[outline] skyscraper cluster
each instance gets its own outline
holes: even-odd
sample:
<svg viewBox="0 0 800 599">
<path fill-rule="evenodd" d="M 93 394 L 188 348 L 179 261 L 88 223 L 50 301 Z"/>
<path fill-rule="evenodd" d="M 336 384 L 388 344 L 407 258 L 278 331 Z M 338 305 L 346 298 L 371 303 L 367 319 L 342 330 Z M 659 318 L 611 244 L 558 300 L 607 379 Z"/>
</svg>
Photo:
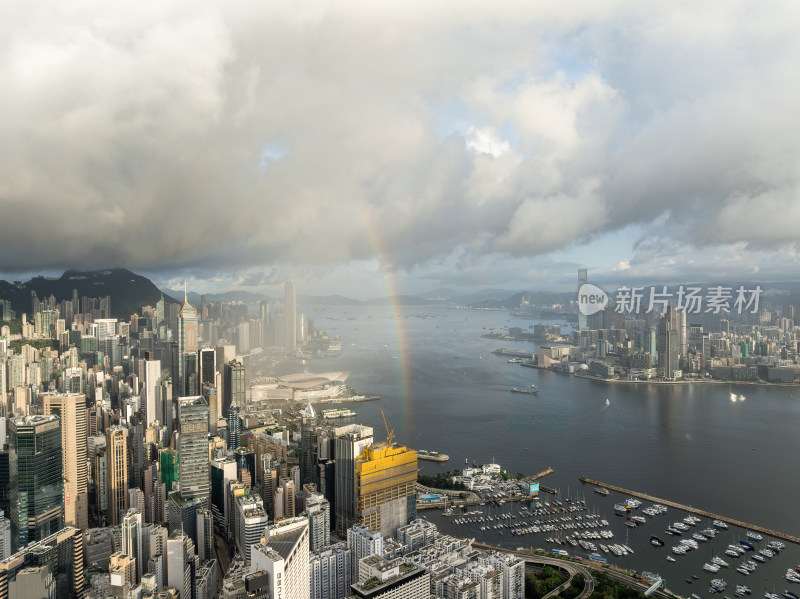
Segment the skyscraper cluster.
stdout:
<svg viewBox="0 0 800 599">
<path fill-rule="evenodd" d="M 793 331 L 796 306 L 770 301 L 755 309 L 761 290 L 759 286 L 711 286 L 706 288 L 694 285 L 621 286 L 615 292 L 608 290 L 608 304 L 587 314 L 597 289 L 584 292 L 570 306 L 578 323 L 571 332 L 565 333 L 560 325 L 535 324 L 531 334 L 512 328 L 508 332 L 517 339 L 539 341 L 540 346 L 535 358 L 538 366 L 565 370 L 586 376 L 640 380 L 657 379 L 674 382 L 701 378 L 734 381 L 792 382 L 798 379 L 797 361 L 800 356 L 800 346 Z M 524 296 L 519 310 L 524 315 L 531 315 L 537 309 Z M 589 283 L 586 268 L 578 268 L 578 289 Z M 553 310 L 563 310 L 563 306 L 549 306 Z"/>
<path fill-rule="evenodd" d="M 13 333 L 4 329 L 0 357 L 0 432 L 5 431 L 0 463 L 0 511 L 0 599 L 11 596 L 163 597 L 165 592 L 181 599 L 208 599 L 243 589 L 247 596 L 296 597 L 344 597 L 358 590 L 360 560 L 373 556 L 397 560 L 397 544 L 389 540 L 394 556 L 385 554 L 383 544 L 416 520 L 416 453 L 392 440 L 375 443 L 372 428 L 359 425 L 332 426 L 308 402 L 294 417 L 294 387 L 276 388 L 262 379 L 257 402 L 251 396 L 248 348 L 290 357 L 299 352 L 330 351 L 329 339 L 297 310 L 294 283 L 286 281 L 282 311 L 262 302 L 257 319 L 250 319 L 245 306 L 204 301 L 195 308 L 186 292 L 180 305 L 165 298 L 125 320 L 111 314 L 109 301 L 36 300 L 31 321 L 22 313 Z M 413 579 L 418 582 L 428 575 L 417 567 Z M 38 562 L 36 556 L 52 551 L 54 557 Z M 93 574 L 91 586 L 84 581 L 87 570 Z"/>
</svg>

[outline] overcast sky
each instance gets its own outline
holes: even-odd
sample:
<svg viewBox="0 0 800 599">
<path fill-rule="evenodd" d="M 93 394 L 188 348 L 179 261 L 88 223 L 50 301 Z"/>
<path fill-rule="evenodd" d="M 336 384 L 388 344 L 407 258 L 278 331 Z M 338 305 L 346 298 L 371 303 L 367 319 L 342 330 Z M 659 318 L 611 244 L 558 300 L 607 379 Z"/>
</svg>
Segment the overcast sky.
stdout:
<svg viewBox="0 0 800 599">
<path fill-rule="evenodd" d="M 2 2 L 0 17 L 0 276 L 10 278 L 77 268 L 128 267 L 176 288 L 185 276 L 197 292 L 236 288 L 275 293 L 285 278 L 294 277 L 298 292 L 373 297 L 390 291 L 417 292 L 444 286 L 461 290 L 488 287 L 540 289 L 574 288 L 576 266 L 585 264 L 596 281 L 797 280 L 800 212 L 800 35 L 800 3 L 794 1 L 692 1 L 450 2 L 437 1 L 163 2 L 112 3 L 74 1 Z"/>
</svg>

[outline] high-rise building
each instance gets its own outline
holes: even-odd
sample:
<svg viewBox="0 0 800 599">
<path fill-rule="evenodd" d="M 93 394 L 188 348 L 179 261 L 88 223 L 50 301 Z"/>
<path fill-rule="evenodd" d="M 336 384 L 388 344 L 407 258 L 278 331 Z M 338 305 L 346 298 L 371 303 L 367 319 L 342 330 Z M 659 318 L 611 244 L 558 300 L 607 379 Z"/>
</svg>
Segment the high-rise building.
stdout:
<svg viewBox="0 0 800 599">
<path fill-rule="evenodd" d="M 116 332 L 117 319 L 105 318 L 100 318 L 93 321 L 97 326 L 97 333 L 98 341 L 101 341 L 113 338 L 115 336 Z"/>
<path fill-rule="evenodd" d="M 109 493 L 108 490 L 108 459 L 105 444 L 95 452 L 95 456 L 93 462 L 93 472 L 95 488 L 95 505 L 102 519 L 107 514 Z"/>
<path fill-rule="evenodd" d="M 285 599 L 308 599 L 310 594 L 308 520 L 304 518 L 292 518 L 267 526 L 265 533 L 265 542 L 254 545 L 251 549 L 251 573 L 263 571 L 268 572 L 270 596 Z"/>
<path fill-rule="evenodd" d="M 5 517 L 5 513 L 0 509 L 0 561 L 1 561 L 11 556 L 12 552 L 11 535 L 11 527 L 10 520 Z"/>
<path fill-rule="evenodd" d="M 352 553 L 345 543 L 339 543 L 310 554 L 310 599 L 345 599 L 350 593 L 351 589 Z"/>
<path fill-rule="evenodd" d="M 206 400 L 209 406 L 209 432 L 214 435 L 216 435 L 218 430 L 218 402 L 219 398 L 218 393 L 218 388 L 213 385 L 204 384 L 201 390 L 202 395 Z"/>
<path fill-rule="evenodd" d="M 204 348 L 199 350 L 199 357 L 198 361 L 199 365 L 199 378 L 201 386 L 206 385 L 215 386 L 216 382 L 216 351 L 212 348 Z"/>
<path fill-rule="evenodd" d="M 112 554 L 110 558 L 109 569 L 109 591 L 112 596 L 128 596 L 131 590 L 136 584 L 136 558 L 121 551 Z"/>
<path fill-rule="evenodd" d="M 127 509 L 128 492 L 128 432 L 126 428 L 115 424 L 106 430 L 106 450 L 105 454 L 107 465 L 107 481 L 108 499 L 107 506 L 108 522 L 113 525 L 120 524 Z"/>
<path fill-rule="evenodd" d="M 580 267 L 578 270 L 578 276 L 577 291 L 579 291 L 582 286 L 588 282 L 587 269 L 584 267 Z M 579 311 L 578 316 L 578 330 L 581 331 L 588 327 L 587 319 L 587 315 L 586 315 Z"/>
<path fill-rule="evenodd" d="M 285 341 L 284 346 L 286 351 L 292 352 L 296 351 L 297 345 L 296 316 L 296 305 L 295 288 L 293 280 L 286 280 L 285 285 L 284 312 L 284 335 Z"/>
<path fill-rule="evenodd" d="M 675 377 L 675 371 L 679 369 L 679 354 L 680 350 L 679 339 L 679 319 L 678 312 L 674 306 L 668 306 L 666 313 L 662 315 L 658 325 L 658 367 L 662 372 L 664 377 L 670 379 Z"/>
<path fill-rule="evenodd" d="M 245 384 L 245 367 L 239 362 L 234 360 L 229 362 L 224 365 L 223 376 L 223 390 L 222 413 L 223 417 L 227 419 L 229 416 L 229 408 L 234 404 L 242 408 L 246 407 Z"/>
<path fill-rule="evenodd" d="M 192 583 L 195 572 L 195 552 L 193 540 L 186 535 L 176 531 L 171 534 L 167 541 L 167 584 L 176 588 L 181 599 L 192 598 Z"/>
<path fill-rule="evenodd" d="M 161 416 L 158 409 L 158 389 L 161 382 L 161 360 L 150 359 L 148 351 L 145 359 L 140 362 L 140 370 L 139 375 L 142 386 L 141 395 L 140 393 L 143 416 L 143 422 L 146 427 L 152 426 L 155 421 L 161 421 Z"/>
<path fill-rule="evenodd" d="M 355 493 L 357 504 L 357 521 L 374 531 L 379 531 L 386 537 L 394 537 L 398 528 L 407 524 L 416 517 L 416 501 L 415 486 L 417 479 L 417 457 L 414 451 L 393 442 L 390 436 L 386 443 L 374 444 L 367 447 L 356 461 Z"/>
<path fill-rule="evenodd" d="M 86 563 L 89 567 L 96 565 L 105 570 L 108 569 L 111 554 L 115 552 L 113 536 L 109 527 L 87 529 L 83 534 L 83 541 L 85 554 L 84 558 Z"/>
<path fill-rule="evenodd" d="M 0 562 L 0 599 L 14 599 L 20 595 L 15 594 L 11 583 L 23 569 L 31 567 L 46 567 L 55 581 L 55 596 L 81 599 L 84 595 L 84 561 L 83 540 L 81 531 L 71 527 L 67 527 L 32 544 Z"/>
<path fill-rule="evenodd" d="M 284 518 L 293 518 L 296 514 L 296 507 L 295 494 L 296 488 L 293 480 L 284 477 L 281 481 L 280 489 L 282 490 L 283 504 L 283 511 L 282 513 Z"/>
<path fill-rule="evenodd" d="M 167 544 L 168 534 L 166 529 L 159 524 L 150 524 L 144 526 L 142 538 L 143 542 L 143 554 L 142 558 L 146 563 L 146 571 L 156 576 L 158 589 L 163 589 L 166 580 L 166 566 Z"/>
<path fill-rule="evenodd" d="M 676 321 L 677 319 L 676 327 L 678 335 L 678 352 L 681 359 L 686 360 L 688 356 L 688 337 L 687 314 L 685 309 L 680 309 L 675 311 Z"/>
<path fill-rule="evenodd" d="M 236 460 L 228 456 L 215 457 L 210 461 L 211 479 L 210 499 L 211 509 L 218 527 L 223 531 L 227 532 L 230 510 L 234 507 L 229 504 L 230 495 L 228 491 L 229 482 L 237 480 L 237 465 Z"/>
<path fill-rule="evenodd" d="M 178 453 L 180 491 L 183 499 L 208 498 L 209 492 L 208 425 L 208 404 L 202 396 L 180 397 L 178 401 Z"/>
<path fill-rule="evenodd" d="M 305 514 L 309 520 L 310 548 L 312 552 L 318 551 L 330 544 L 330 505 L 323 495 L 317 492 L 312 492 L 305 500 Z"/>
<path fill-rule="evenodd" d="M 46 393 L 41 396 L 43 403 L 43 413 L 57 415 L 61 421 L 61 442 L 63 463 L 65 524 L 83 530 L 89 528 L 88 515 L 89 496 L 88 491 L 87 438 L 87 412 L 85 395 L 81 393 Z"/>
<path fill-rule="evenodd" d="M 347 530 L 347 543 L 348 547 L 352 553 L 351 562 L 351 577 L 354 581 L 358 580 L 358 566 L 362 558 L 372 555 L 383 555 L 384 540 L 383 535 L 379 532 L 372 532 L 367 527 L 357 525 Z"/>
<path fill-rule="evenodd" d="M 214 549 L 215 545 L 214 532 L 214 521 L 212 512 L 207 509 L 199 509 L 196 514 L 196 525 L 198 541 L 196 547 L 200 563 L 203 564 L 214 558 Z"/>
<path fill-rule="evenodd" d="M 240 447 L 241 440 L 240 439 L 241 434 L 240 415 L 240 408 L 235 398 L 234 401 L 228 409 L 228 450 L 234 450 Z"/>
<path fill-rule="evenodd" d="M 262 301 L 260 304 L 260 319 L 262 327 L 262 337 L 263 345 L 266 347 L 274 344 L 271 333 L 271 321 L 270 306 L 267 301 Z"/>
<path fill-rule="evenodd" d="M 0 446 L 0 509 L 9 517 L 10 510 L 9 495 L 10 473 L 8 439 L 6 435 L 4 446 Z M 3 433 L 6 433 L 8 420 L 4 418 L 0 419 L 3 424 Z M 2 369 L 2 363 L 0 363 L 0 369 Z"/>
<path fill-rule="evenodd" d="M 166 378 L 162 378 L 157 388 L 156 407 L 158 414 L 158 419 L 163 426 L 170 432 L 173 427 L 173 390 L 171 378 L 167 374 Z"/>
<path fill-rule="evenodd" d="M 263 503 L 258 493 L 248 496 L 238 497 L 236 503 L 237 520 L 236 531 L 236 546 L 239 553 L 244 557 L 245 561 L 250 562 L 251 558 L 251 547 L 260 542 L 264 535 L 265 529 L 268 523 L 268 516 L 263 507 Z"/>
<path fill-rule="evenodd" d="M 318 483 L 315 476 L 315 471 L 316 461 L 315 457 L 316 443 L 316 436 L 313 434 L 317 424 L 316 415 L 310 402 L 310 400 L 301 415 L 301 444 L 300 467 L 300 488 L 309 483 Z"/>
<path fill-rule="evenodd" d="M 60 418 L 54 415 L 31 415 L 9 420 L 9 467 L 10 473 L 9 490 L 12 545 L 15 550 L 54 534 L 64 527 L 63 495 L 64 491 Z"/>
<path fill-rule="evenodd" d="M 363 450 L 373 442 L 373 428 L 353 424 L 334 429 L 336 466 L 335 471 L 335 520 L 337 534 L 343 537 L 356 522 L 355 481 L 355 475 L 356 461 L 360 456 Z"/>
<path fill-rule="evenodd" d="M 192 374 L 196 374 L 199 325 L 198 313 L 192 305 L 188 303 L 188 298 L 185 293 L 185 301 L 178 314 L 178 367 L 177 371 L 178 387 L 177 396 L 189 395 L 189 378 Z"/>
<path fill-rule="evenodd" d="M 131 508 L 124 515 L 121 523 L 122 537 L 122 553 L 132 557 L 136 560 L 135 573 L 136 577 L 134 582 L 138 582 L 141 578 L 143 571 L 142 548 L 142 513 L 139 509 Z"/>
</svg>

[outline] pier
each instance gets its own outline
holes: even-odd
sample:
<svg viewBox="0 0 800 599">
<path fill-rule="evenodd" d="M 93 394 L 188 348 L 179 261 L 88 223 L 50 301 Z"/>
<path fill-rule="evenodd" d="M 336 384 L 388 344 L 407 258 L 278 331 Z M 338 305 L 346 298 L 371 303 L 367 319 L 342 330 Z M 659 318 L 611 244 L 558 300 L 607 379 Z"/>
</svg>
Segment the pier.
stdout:
<svg viewBox="0 0 800 599">
<path fill-rule="evenodd" d="M 540 472 L 535 475 L 531 478 L 532 481 L 536 481 L 540 479 L 553 473 L 554 471 L 552 468 L 548 467 L 547 469 Z"/>
<path fill-rule="evenodd" d="M 608 489 L 623 494 L 653 502 L 708 518 L 718 520 L 779 539 L 800 545 L 800 537 L 791 535 L 717 514 L 704 510 L 681 504 L 642 493 L 626 489 L 610 484 L 597 481 L 581 476 L 579 480 L 584 483 Z"/>
</svg>

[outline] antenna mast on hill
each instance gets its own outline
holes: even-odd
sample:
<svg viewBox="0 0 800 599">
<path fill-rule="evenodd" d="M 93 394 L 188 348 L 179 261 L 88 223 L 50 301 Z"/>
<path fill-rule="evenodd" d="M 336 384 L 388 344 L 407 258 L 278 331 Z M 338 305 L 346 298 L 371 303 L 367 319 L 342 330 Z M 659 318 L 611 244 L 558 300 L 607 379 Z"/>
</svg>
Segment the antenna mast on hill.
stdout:
<svg viewBox="0 0 800 599">
<path fill-rule="evenodd" d="M 390 430 L 384 413 L 382 409 L 380 409 L 386 429 L 387 433 L 387 444 L 391 445 L 393 443 L 394 433 L 393 429 Z"/>
</svg>

